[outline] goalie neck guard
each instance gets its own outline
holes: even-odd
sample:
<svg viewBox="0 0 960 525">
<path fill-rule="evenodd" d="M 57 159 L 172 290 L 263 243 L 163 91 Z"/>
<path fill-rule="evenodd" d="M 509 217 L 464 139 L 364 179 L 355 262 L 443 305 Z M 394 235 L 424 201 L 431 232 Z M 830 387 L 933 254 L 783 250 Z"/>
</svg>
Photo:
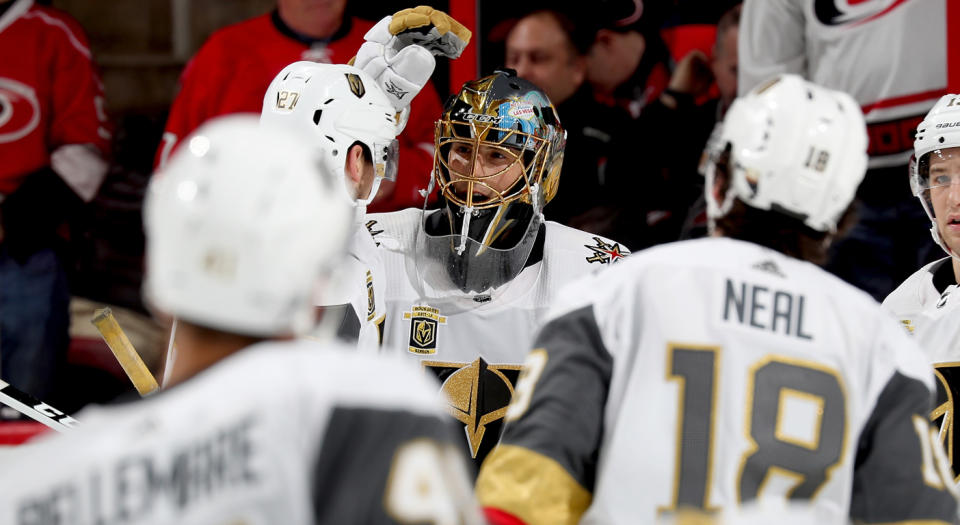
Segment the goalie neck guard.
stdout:
<svg viewBox="0 0 960 525">
<path fill-rule="evenodd" d="M 464 292 L 484 292 L 512 280 L 525 266 L 543 222 L 543 207 L 556 195 L 566 136 L 553 105 L 542 91 L 509 69 L 465 84 L 447 103 L 435 130 L 434 184 L 445 206 L 439 213 L 424 217 L 422 238 L 418 240 L 418 252 L 443 263 L 455 287 Z"/>
</svg>

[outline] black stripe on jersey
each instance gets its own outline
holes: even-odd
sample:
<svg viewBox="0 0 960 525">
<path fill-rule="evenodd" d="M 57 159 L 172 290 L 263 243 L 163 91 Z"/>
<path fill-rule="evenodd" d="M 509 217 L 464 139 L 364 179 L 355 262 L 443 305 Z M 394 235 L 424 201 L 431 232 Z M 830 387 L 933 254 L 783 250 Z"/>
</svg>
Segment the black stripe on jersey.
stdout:
<svg viewBox="0 0 960 525">
<path fill-rule="evenodd" d="M 932 275 L 932 283 L 939 294 L 943 294 L 946 289 L 951 286 L 957 284 L 956 276 L 953 271 L 952 258 L 946 257 L 933 264 L 928 270 Z"/>
<path fill-rule="evenodd" d="M 354 343 L 358 341 L 361 326 L 359 317 L 352 304 L 346 304 L 323 307 L 325 315 L 340 315 L 341 319 L 337 331 L 337 336 L 341 339 L 345 341 Z"/>
<path fill-rule="evenodd" d="M 440 415 L 435 417 L 399 410 L 339 407 L 333 409 L 312 476 L 312 498 L 315 522 L 319 524 L 346 524 L 350 523 L 391 524 L 396 522 L 385 510 L 385 490 L 397 450 L 406 443 L 424 438 L 445 446 L 453 442 L 453 430 L 450 418 Z M 461 455 L 450 455 L 459 459 Z"/>
<path fill-rule="evenodd" d="M 585 306 L 555 319 L 543 327 L 537 337 L 533 348 L 544 348 L 548 357 L 540 379 L 535 386 L 529 408 L 519 420 L 507 424 L 502 442 L 526 448 L 554 459 L 583 487 L 592 492 L 595 479 L 599 448 L 602 437 L 604 409 L 613 368 L 612 356 L 604 346 L 592 306 Z"/>
<path fill-rule="evenodd" d="M 926 423 L 932 404 L 932 394 L 922 382 L 896 372 L 888 382 L 878 399 L 876 405 L 859 438 L 849 516 L 856 522 L 875 523 L 914 520 L 942 520 L 950 523 L 956 518 L 957 502 L 947 490 L 934 488 L 925 483 L 923 472 L 924 460 L 919 436 L 913 422 L 914 417 L 920 417 Z"/>
</svg>

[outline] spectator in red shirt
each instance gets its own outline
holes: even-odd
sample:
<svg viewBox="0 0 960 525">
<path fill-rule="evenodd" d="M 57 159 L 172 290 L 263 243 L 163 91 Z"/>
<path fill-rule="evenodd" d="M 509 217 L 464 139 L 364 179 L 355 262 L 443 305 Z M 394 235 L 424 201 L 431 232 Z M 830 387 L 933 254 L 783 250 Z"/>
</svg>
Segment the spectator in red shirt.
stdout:
<svg viewBox="0 0 960 525">
<path fill-rule="evenodd" d="M 70 214 L 94 197 L 107 172 L 106 154 L 110 137 L 103 111 L 103 92 L 84 33 L 78 23 L 60 10 L 34 5 L 33 0 L 0 0 L 0 183 L 0 364 L 0 378 L 41 399 L 50 399 L 59 367 L 64 363 L 68 344 L 69 294 L 64 267 L 57 249 L 61 244 L 57 231 Z"/>
<path fill-rule="evenodd" d="M 260 113 L 264 94 L 276 74 L 293 61 L 306 60 L 324 63 L 346 63 L 355 55 L 372 23 L 349 15 L 346 11 L 346 0 L 278 0 L 276 9 L 269 13 L 215 31 L 188 64 L 182 75 L 180 90 L 172 106 L 156 162 L 162 164 L 181 139 L 205 121 L 217 115 L 243 112 Z M 432 84 L 423 89 L 412 104 L 410 119 L 400 138 L 399 174 L 395 184 L 383 184 L 377 199 L 368 207 L 371 212 L 387 211 L 424 204 L 418 190 L 428 185 L 433 161 L 433 116 L 441 113 L 440 100 Z"/>
</svg>

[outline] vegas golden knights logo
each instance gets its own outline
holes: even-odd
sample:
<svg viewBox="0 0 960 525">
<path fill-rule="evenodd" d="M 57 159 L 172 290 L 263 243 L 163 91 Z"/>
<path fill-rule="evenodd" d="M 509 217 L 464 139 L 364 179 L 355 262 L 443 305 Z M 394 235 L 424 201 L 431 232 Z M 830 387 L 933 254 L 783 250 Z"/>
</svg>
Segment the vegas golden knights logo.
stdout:
<svg viewBox="0 0 960 525">
<path fill-rule="evenodd" d="M 366 273 L 366 284 L 368 304 L 367 315 L 367 321 L 373 320 L 375 315 L 375 300 L 372 273 L 368 270 Z"/>
<path fill-rule="evenodd" d="M 502 429 L 503 421 L 522 367 L 518 365 L 489 365 L 481 357 L 470 363 L 453 363 L 424 361 L 422 366 L 435 374 L 442 383 L 442 390 L 449 404 L 448 410 L 451 415 L 463 424 L 471 457 L 481 461 L 497 442 Z"/>
<path fill-rule="evenodd" d="M 358 98 L 362 98 L 365 93 L 365 88 L 361 79 L 358 75 L 351 73 L 345 73 L 349 86 L 351 90 Z"/>
<path fill-rule="evenodd" d="M 446 323 L 446 317 L 439 315 L 439 310 L 428 306 L 414 306 L 411 312 L 403 312 L 403 319 L 411 320 L 408 352 L 424 355 L 436 353 L 436 349 L 439 326 Z"/>
<path fill-rule="evenodd" d="M 957 434 L 955 426 L 955 411 L 956 403 L 960 394 L 960 363 L 953 363 L 935 364 L 935 376 L 937 380 L 937 402 L 930 416 L 930 420 L 939 431 L 939 436 L 952 468 L 955 482 L 960 482 L 960 442 L 960 438 Z"/>
</svg>

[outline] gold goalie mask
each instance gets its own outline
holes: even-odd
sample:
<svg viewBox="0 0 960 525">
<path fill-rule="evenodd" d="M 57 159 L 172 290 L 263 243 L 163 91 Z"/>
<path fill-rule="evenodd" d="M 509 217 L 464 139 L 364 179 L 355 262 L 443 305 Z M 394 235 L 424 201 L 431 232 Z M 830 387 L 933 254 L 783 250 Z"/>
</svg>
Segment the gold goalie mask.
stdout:
<svg viewBox="0 0 960 525">
<path fill-rule="evenodd" d="M 435 129 L 434 185 L 444 205 L 440 212 L 427 215 L 424 221 L 421 251 L 435 261 L 442 261 L 454 287 L 464 292 L 483 293 L 513 279 L 524 267 L 537 239 L 543 220 L 542 207 L 556 195 L 566 136 L 553 105 L 542 91 L 508 69 L 465 84 L 458 94 L 449 100 Z"/>
</svg>

